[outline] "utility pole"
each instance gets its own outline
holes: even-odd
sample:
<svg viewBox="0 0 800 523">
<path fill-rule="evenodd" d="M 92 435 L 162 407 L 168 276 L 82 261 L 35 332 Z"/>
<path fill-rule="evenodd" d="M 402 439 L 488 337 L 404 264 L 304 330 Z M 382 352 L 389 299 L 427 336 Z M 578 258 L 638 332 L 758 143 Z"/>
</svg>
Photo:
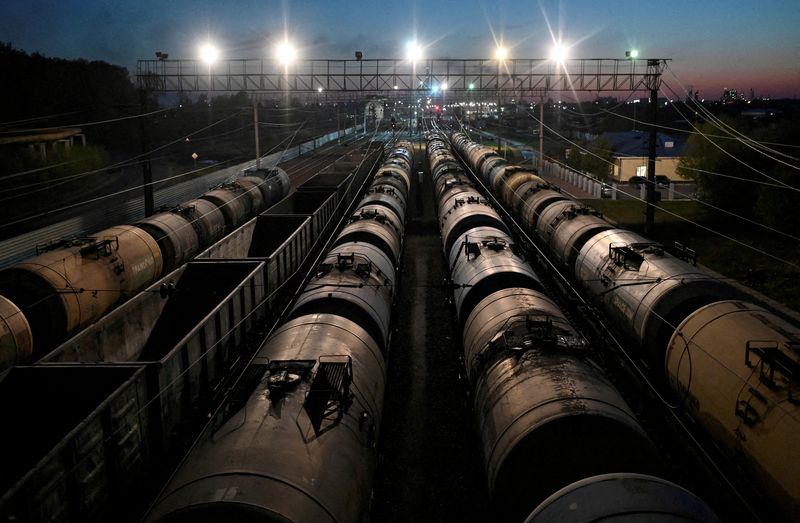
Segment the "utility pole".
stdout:
<svg viewBox="0 0 800 523">
<path fill-rule="evenodd" d="M 539 125 L 539 159 L 538 166 L 540 176 L 544 170 L 544 142 L 543 138 L 544 130 L 544 94 L 542 94 L 540 98 Z"/>
<path fill-rule="evenodd" d="M 652 233 L 654 229 L 654 213 L 657 200 L 655 167 L 656 163 L 657 119 L 659 83 L 660 85 L 661 64 L 661 60 L 648 60 L 648 80 L 650 91 L 651 126 L 649 136 L 646 194 L 645 227 L 645 233 L 648 234 Z"/>
<path fill-rule="evenodd" d="M 260 169 L 260 140 L 259 127 L 258 108 L 258 104 L 254 99 L 253 104 L 253 121 L 254 125 L 255 147 L 255 165 L 256 169 Z"/>
<path fill-rule="evenodd" d="M 154 207 L 153 184 L 149 150 L 150 145 L 149 140 L 148 118 L 143 115 L 140 119 L 140 138 L 142 154 L 142 168 L 144 197 L 145 217 L 148 217 L 154 214 Z M 144 88 L 139 90 L 140 100 L 140 114 L 145 115 L 149 110 L 149 106 L 148 89 Z"/>
</svg>

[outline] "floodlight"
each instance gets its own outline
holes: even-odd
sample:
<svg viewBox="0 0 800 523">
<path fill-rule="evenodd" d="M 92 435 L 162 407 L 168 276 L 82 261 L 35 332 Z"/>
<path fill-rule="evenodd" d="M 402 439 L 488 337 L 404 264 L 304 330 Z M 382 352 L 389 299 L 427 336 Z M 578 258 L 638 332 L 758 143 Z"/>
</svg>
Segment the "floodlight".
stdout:
<svg viewBox="0 0 800 523">
<path fill-rule="evenodd" d="M 213 44 L 207 43 L 200 47 L 200 58 L 206 63 L 210 65 L 214 63 L 218 59 L 219 55 L 219 51 Z"/>
<path fill-rule="evenodd" d="M 406 49 L 406 53 L 407 59 L 413 62 L 416 62 L 422 59 L 422 48 L 414 41 L 407 43 Z"/>
<path fill-rule="evenodd" d="M 282 64 L 287 65 L 291 63 L 295 59 L 296 53 L 295 49 L 291 44 L 287 42 L 283 42 L 277 46 L 276 51 L 276 56 Z"/>
<path fill-rule="evenodd" d="M 551 51 L 551 59 L 557 63 L 562 64 L 566 61 L 568 53 L 567 52 L 567 47 L 559 42 L 554 45 Z"/>
</svg>

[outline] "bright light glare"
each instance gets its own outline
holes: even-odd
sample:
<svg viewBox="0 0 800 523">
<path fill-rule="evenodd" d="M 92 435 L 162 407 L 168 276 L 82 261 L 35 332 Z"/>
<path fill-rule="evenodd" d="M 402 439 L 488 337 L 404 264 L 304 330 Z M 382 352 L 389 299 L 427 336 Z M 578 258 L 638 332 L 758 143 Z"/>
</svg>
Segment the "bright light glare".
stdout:
<svg viewBox="0 0 800 523">
<path fill-rule="evenodd" d="M 323 87 L 319 86 L 321 87 L 318 87 L 317 91 L 320 93 L 324 92 L 323 91 Z"/>
<path fill-rule="evenodd" d="M 437 93 L 439 89 L 439 86 L 437 85 L 433 85 L 432 87 L 432 91 L 433 93 Z"/>
<path fill-rule="evenodd" d="M 638 58 L 639 54 L 639 51 L 634 49 L 630 51 L 630 57 L 633 58 Z"/>
<path fill-rule="evenodd" d="M 209 65 L 214 63 L 218 59 L 219 55 L 219 51 L 213 44 L 207 43 L 200 47 L 199 53 L 202 60 Z"/>
<path fill-rule="evenodd" d="M 281 63 L 287 65 L 292 62 L 295 58 L 296 53 L 294 47 L 290 44 L 287 41 L 278 45 L 276 49 L 276 56 Z"/>
<path fill-rule="evenodd" d="M 406 53 L 407 59 L 413 62 L 418 61 L 422 59 L 422 48 L 415 42 L 409 42 L 406 47 Z"/>
<path fill-rule="evenodd" d="M 566 61 L 568 53 L 567 52 L 567 47 L 559 42 L 554 45 L 551 51 L 551 59 L 560 64 L 562 64 Z"/>
<path fill-rule="evenodd" d="M 443 92 L 444 91 L 448 89 L 448 84 L 445 82 L 441 84 L 441 88 Z"/>
<path fill-rule="evenodd" d="M 504 60 L 507 58 L 508 54 L 507 50 L 503 47 L 498 47 L 495 52 L 495 58 L 498 60 Z"/>
</svg>

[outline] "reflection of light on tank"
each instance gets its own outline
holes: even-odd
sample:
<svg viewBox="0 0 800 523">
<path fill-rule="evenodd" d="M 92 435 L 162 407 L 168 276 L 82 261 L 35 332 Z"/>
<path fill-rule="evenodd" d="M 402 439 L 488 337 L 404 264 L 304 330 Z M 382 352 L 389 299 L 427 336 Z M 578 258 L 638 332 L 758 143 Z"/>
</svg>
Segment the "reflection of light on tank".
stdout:
<svg viewBox="0 0 800 523">
<path fill-rule="evenodd" d="M 788 514 L 800 515 L 800 452 L 796 443 L 800 432 L 798 344 L 800 329 L 755 305 L 742 301 L 738 291 L 688 262 L 667 253 L 663 247 L 635 233 L 611 226 L 600 214 L 575 201 L 523 168 L 505 177 L 505 160 L 461 133 L 453 133 L 451 142 L 507 209 L 548 252 L 551 259 L 589 295 L 617 334 L 622 335 L 629 346 L 637 347 L 658 378 L 668 376 L 671 387 L 682 399 L 687 409 L 742 469 L 760 485 L 762 493 Z M 514 178 L 525 176 L 527 180 L 518 184 Z"/>
<path fill-rule="evenodd" d="M 592 481 L 596 475 L 622 472 L 661 473 L 662 467 L 658 453 L 618 391 L 591 358 L 585 341 L 575 330 L 559 307 L 547 296 L 544 287 L 530 265 L 522 259 L 499 215 L 470 183 L 441 138 L 435 136 L 427 143 L 436 185 L 442 237 L 451 272 L 456 309 L 463 328 L 463 348 L 468 377 L 473 385 L 474 406 L 488 477 L 489 493 L 501 521 L 521 521 L 549 496 L 577 481 Z M 530 170 L 506 165 L 492 150 L 477 145 L 464 155 L 483 167 L 484 178 L 509 200 L 517 190 L 537 189 L 528 193 L 534 196 L 547 184 Z M 715 521 L 712 511 L 688 492 L 680 490 L 697 502 L 698 509 L 689 513 L 699 521 Z M 621 499 L 639 498 L 637 492 L 616 489 Z M 575 521 L 569 511 L 561 512 L 553 521 Z M 602 514 L 614 515 L 614 507 L 601 501 Z M 648 504 L 649 508 L 666 503 L 663 498 Z"/>
<path fill-rule="evenodd" d="M 286 195 L 290 184 L 288 176 L 282 169 L 275 168 L 268 171 L 251 172 L 231 183 L 221 186 L 175 208 L 160 212 L 135 225 L 116 226 L 96 233 L 91 237 L 68 240 L 49 245 L 37 256 L 0 272 L 0 293 L 20 310 L 0 312 L 7 330 L 31 329 L 29 333 L 0 333 L 0 369 L 41 357 L 72 335 L 94 322 L 122 301 L 133 295 L 194 257 L 197 253 Z M 21 314 L 27 318 L 27 322 L 11 318 Z"/>
<path fill-rule="evenodd" d="M 386 351 L 390 337 L 389 321 L 402 245 L 413 145 L 402 141 L 392 150 L 346 225 L 340 231 L 291 310 L 288 321 L 263 343 L 245 375 L 250 386 L 239 402 L 227 405 L 228 411 L 205 433 L 168 485 L 147 519 L 154 521 L 363 521 L 368 515 L 375 458 L 374 447 L 381 418 L 386 368 Z"/>
</svg>

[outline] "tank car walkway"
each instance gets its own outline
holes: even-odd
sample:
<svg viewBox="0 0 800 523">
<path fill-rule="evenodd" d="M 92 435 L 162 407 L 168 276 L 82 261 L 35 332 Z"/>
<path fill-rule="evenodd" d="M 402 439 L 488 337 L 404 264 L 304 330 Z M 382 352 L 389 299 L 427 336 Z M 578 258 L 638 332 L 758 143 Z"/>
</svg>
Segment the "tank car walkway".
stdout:
<svg viewBox="0 0 800 523">
<path fill-rule="evenodd" d="M 402 271 L 390 351 L 384 413 L 379 444 L 379 460 L 375 483 L 372 520 L 381 522 L 434 521 L 484 521 L 488 519 L 485 481 L 482 462 L 466 394 L 467 382 L 460 378 L 462 372 L 458 356 L 459 340 L 446 299 L 451 292 L 442 285 L 445 274 L 433 195 L 433 186 L 423 145 L 417 144 L 407 222 Z M 422 184 L 417 174 L 419 162 L 425 169 Z"/>
</svg>

